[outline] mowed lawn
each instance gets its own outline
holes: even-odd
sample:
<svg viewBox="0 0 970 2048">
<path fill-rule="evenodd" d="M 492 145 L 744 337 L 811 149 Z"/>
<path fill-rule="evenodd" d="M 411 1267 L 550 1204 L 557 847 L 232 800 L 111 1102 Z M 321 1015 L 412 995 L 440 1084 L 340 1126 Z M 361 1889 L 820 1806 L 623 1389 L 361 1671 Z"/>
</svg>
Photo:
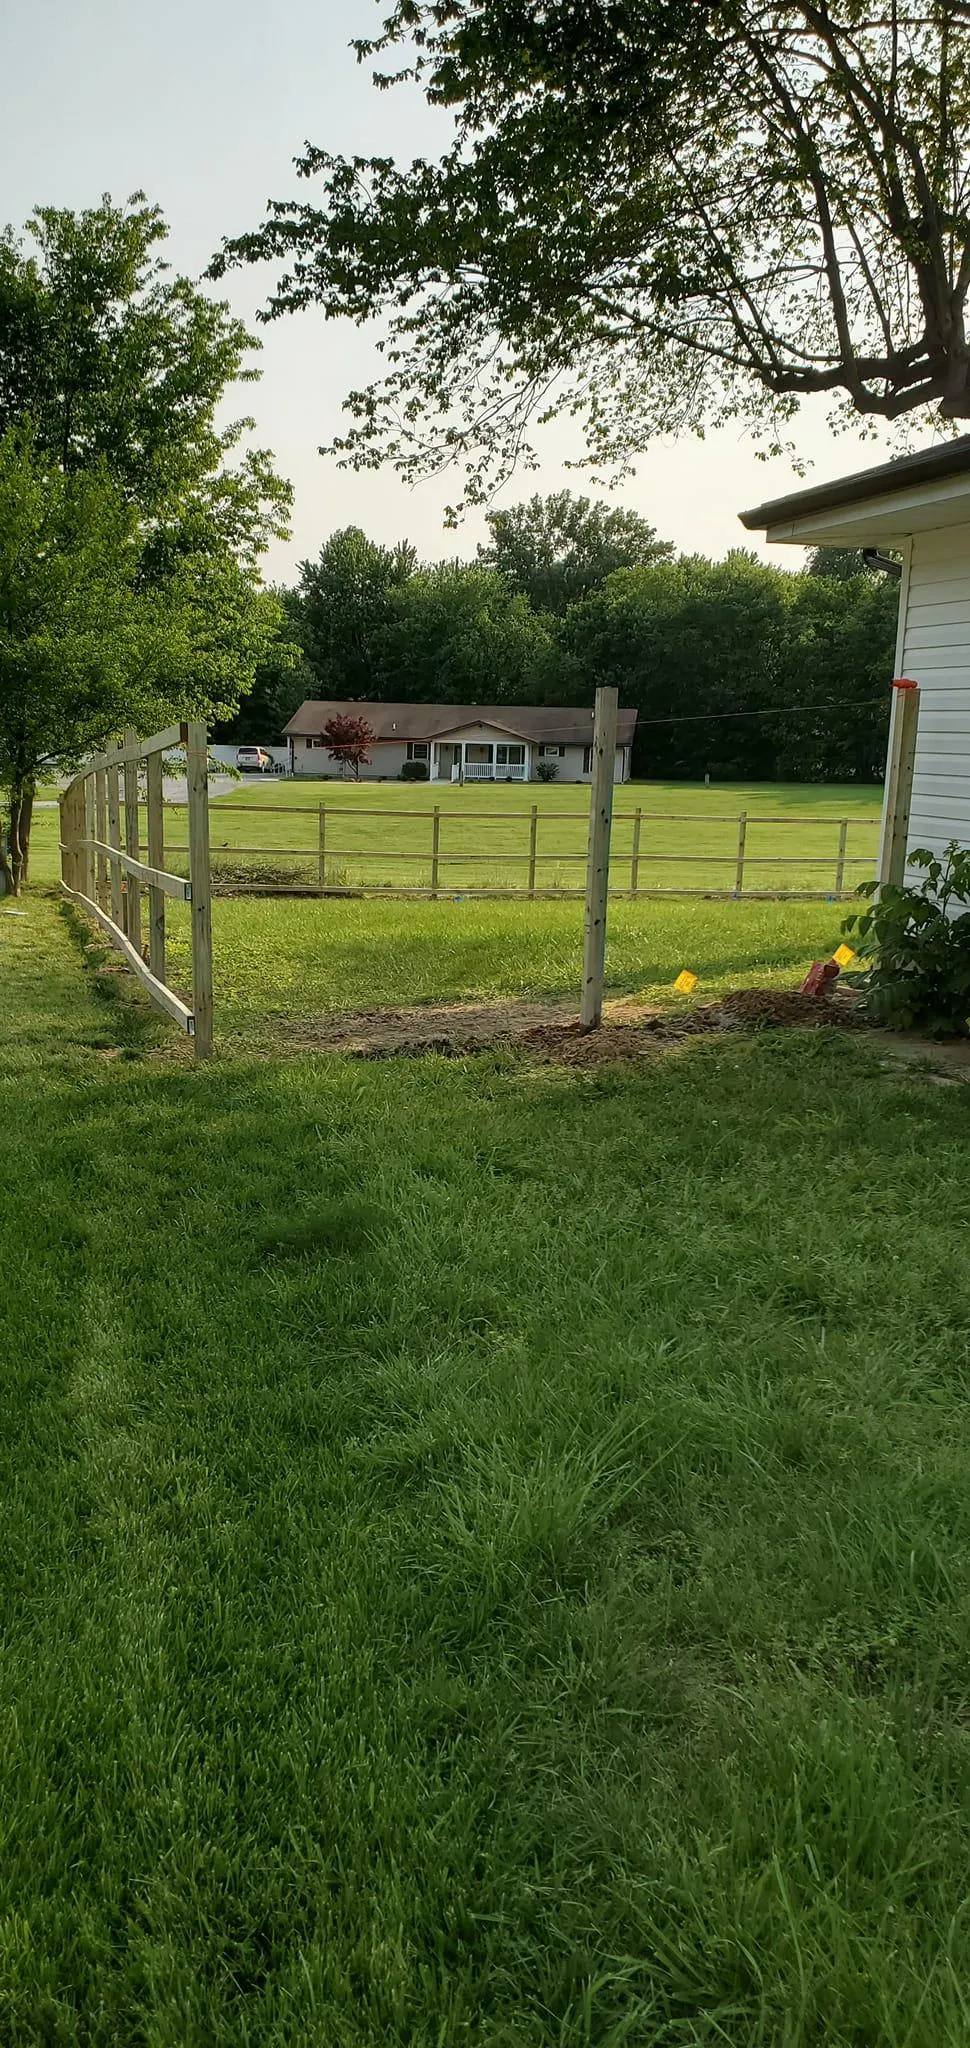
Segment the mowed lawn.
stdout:
<svg viewBox="0 0 970 2048">
<path fill-rule="evenodd" d="M 215 872 L 257 881 L 268 869 L 305 884 L 320 878 L 320 806 L 324 807 L 324 876 L 329 886 L 430 887 L 435 807 L 438 811 L 438 880 L 444 893 L 488 888 L 528 886 L 533 805 L 537 811 L 535 883 L 538 889 L 583 889 L 590 792 L 586 786 L 435 785 L 260 780 L 247 782 L 212 803 L 211 837 Z M 786 785 L 631 784 L 616 790 L 612 867 L 614 887 L 631 886 L 635 811 L 641 809 L 638 888 L 735 889 L 740 813 L 746 814 L 744 889 L 830 892 L 835 884 L 841 820 L 847 820 L 845 887 L 871 872 L 876 852 L 880 794 L 875 788 Z M 169 843 L 186 843 L 184 813 L 169 813 Z"/>
<path fill-rule="evenodd" d="M 828 1032 L 700 1042 L 641 1068 L 562 1072 L 508 1056 L 377 1063 L 223 1055 L 204 1070 L 154 1056 L 167 1037 L 118 978 L 82 961 L 69 914 L 38 894 L 0 915 L 0 1354 L 4 1367 L 2 1628 L 0 1671 L 0 2041 L 70 2048 L 575 2048 L 730 2043 L 736 2048 L 963 2048 L 970 2035 L 970 1449 L 970 1099 Z"/>
<path fill-rule="evenodd" d="M 383 896 L 368 898 L 219 897 L 214 906 L 217 1032 L 258 1038 L 341 1010 L 513 997 L 578 1004 L 582 965 L 582 903 L 576 899 L 538 902 L 478 899 L 445 889 L 439 902 Z M 825 957 L 838 945 L 845 907 L 834 901 L 736 902 L 674 896 L 637 901 L 617 897 L 611 906 L 606 968 L 608 993 L 671 1002 L 671 984 L 684 966 L 698 975 L 697 1001 L 742 983 L 791 986 L 814 957 Z M 835 821 L 855 802 L 859 836 L 875 840 L 876 793 L 781 786 L 731 792 L 757 812 L 816 813 L 828 803 Z M 212 843 L 225 828 L 245 832 L 244 845 L 256 843 L 257 829 L 317 832 L 316 811 L 297 816 L 308 794 L 300 785 L 283 785 L 294 804 L 296 823 L 263 810 L 281 799 L 280 787 L 260 784 L 228 800 L 248 803 L 244 813 L 212 804 Z M 380 800 L 414 806 L 414 833 L 427 834 L 429 791 L 397 783 L 355 790 L 336 784 L 312 785 L 347 812 L 347 830 L 387 832 L 388 824 L 358 814 Z M 723 793 L 665 784 L 662 795 L 680 808 L 697 807 L 696 845 L 713 835 L 708 800 L 724 805 Z M 171 975 L 187 992 L 190 980 L 187 912 L 168 905 Z M 34 871 L 41 881 L 56 875 L 56 813 L 43 812 L 35 823 Z M 545 805 L 541 830 L 567 830 L 561 808 L 584 805 L 587 792 L 553 787 L 530 792 Z M 521 790 L 447 791 L 450 800 L 469 799 L 468 834 L 475 836 L 473 805 L 504 800 L 511 809 L 522 803 Z M 777 838 L 813 830 L 821 840 L 837 826 L 775 828 Z M 659 808 L 658 786 L 636 786 L 637 797 Z M 504 828 L 509 835 L 520 832 L 521 822 L 511 817 Z M 178 813 L 170 813 L 172 843 L 179 828 Z M 583 841 L 583 820 L 568 827 Z"/>
</svg>

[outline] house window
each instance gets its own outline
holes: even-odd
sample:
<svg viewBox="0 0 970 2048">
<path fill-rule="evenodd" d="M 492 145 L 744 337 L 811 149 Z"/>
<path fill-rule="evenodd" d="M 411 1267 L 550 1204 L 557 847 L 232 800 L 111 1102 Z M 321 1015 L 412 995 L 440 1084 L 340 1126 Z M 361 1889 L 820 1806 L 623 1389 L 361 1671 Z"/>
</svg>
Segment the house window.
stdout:
<svg viewBox="0 0 970 2048">
<path fill-rule="evenodd" d="M 308 750 L 317 749 L 325 749 L 327 745 L 326 740 L 322 737 L 309 737 L 305 743 Z"/>
<path fill-rule="evenodd" d="M 583 764 L 583 773 L 587 774 L 591 773 L 592 767 L 592 760 L 593 750 L 592 745 L 584 747 Z"/>
<path fill-rule="evenodd" d="M 506 766 L 523 765 L 525 760 L 525 749 L 524 744 L 513 744 L 499 743 L 496 747 L 496 765 Z"/>
<path fill-rule="evenodd" d="M 540 743 L 538 751 L 541 758 L 551 757 L 564 758 L 566 750 L 563 743 Z"/>
<path fill-rule="evenodd" d="M 428 761 L 430 756 L 430 742 L 410 741 L 407 744 L 407 760 L 412 761 Z"/>
</svg>

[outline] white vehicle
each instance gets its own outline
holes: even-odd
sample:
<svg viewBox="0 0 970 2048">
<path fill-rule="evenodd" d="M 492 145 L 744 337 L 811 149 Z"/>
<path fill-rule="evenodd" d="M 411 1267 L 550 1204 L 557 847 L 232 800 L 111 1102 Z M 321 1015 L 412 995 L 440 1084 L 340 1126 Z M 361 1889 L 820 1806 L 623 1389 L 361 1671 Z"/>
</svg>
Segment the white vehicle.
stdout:
<svg viewBox="0 0 970 2048">
<path fill-rule="evenodd" d="M 275 763 L 272 756 L 265 750 L 257 746 L 242 746 L 237 749 L 236 758 L 236 768 L 242 772 L 275 773 Z"/>
</svg>

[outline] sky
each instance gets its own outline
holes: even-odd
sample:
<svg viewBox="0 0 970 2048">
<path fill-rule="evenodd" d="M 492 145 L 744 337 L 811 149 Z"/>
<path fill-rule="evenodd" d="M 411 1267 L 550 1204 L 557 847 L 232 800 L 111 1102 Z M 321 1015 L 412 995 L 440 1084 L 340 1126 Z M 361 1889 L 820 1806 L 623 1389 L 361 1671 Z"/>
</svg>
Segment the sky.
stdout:
<svg viewBox="0 0 970 2048">
<path fill-rule="evenodd" d="M 349 46 L 352 36 L 372 34 L 383 9 L 367 0 L 166 0 L 164 7 L 124 0 L 7 0 L 0 93 L 0 219 L 19 229 L 38 203 L 83 208 L 108 191 L 116 201 L 142 189 L 170 222 L 167 258 L 177 270 L 199 277 L 223 238 L 258 226 L 269 198 L 312 197 L 313 185 L 296 179 L 293 162 L 307 139 L 336 153 L 434 156 L 447 134 L 445 123 L 412 88 L 377 93 Z M 378 361 L 371 339 L 349 323 L 328 323 L 313 309 L 260 328 L 262 381 L 244 389 L 231 411 L 255 414 L 257 445 L 270 447 L 295 491 L 292 540 L 274 548 L 265 565 L 272 580 L 292 580 L 299 560 L 315 556 L 329 533 L 352 522 L 385 544 L 408 537 L 424 559 L 472 555 L 486 531 L 482 513 L 469 514 L 455 534 L 443 524 L 444 507 L 458 495 L 454 476 L 406 486 L 390 469 L 360 475 L 340 470 L 318 447 L 341 429 L 341 399 Z M 788 457 L 761 462 L 750 438 L 734 429 L 648 446 L 635 474 L 612 497 L 641 513 L 681 550 L 719 556 L 741 544 L 789 568 L 801 564 L 802 549 L 761 546 L 738 525 L 738 511 L 800 484 Z M 887 439 L 830 434 L 820 401 L 801 415 L 793 436 L 815 482 L 868 465 L 892 452 Z M 504 504 L 565 487 L 605 496 L 565 462 L 583 453 L 573 428 L 553 428 L 542 441 L 542 468 L 511 481 L 495 502 Z M 216 289 L 250 325 L 267 294 L 268 271 L 233 271 Z"/>
</svg>

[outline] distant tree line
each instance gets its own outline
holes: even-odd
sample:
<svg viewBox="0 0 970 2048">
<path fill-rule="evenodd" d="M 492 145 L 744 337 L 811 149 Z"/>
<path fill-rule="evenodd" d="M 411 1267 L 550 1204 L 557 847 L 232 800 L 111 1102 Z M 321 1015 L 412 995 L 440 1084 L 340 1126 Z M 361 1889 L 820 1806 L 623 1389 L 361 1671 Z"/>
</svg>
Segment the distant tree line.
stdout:
<svg viewBox="0 0 970 2048">
<path fill-rule="evenodd" d="M 806 570 L 782 571 L 739 549 L 722 561 L 676 554 L 639 515 L 563 493 L 489 515 L 490 540 L 474 562 L 419 563 L 411 546 L 381 547 L 353 526 L 332 534 L 315 561 L 302 563 L 296 587 L 278 592 L 286 625 L 224 738 L 273 741 L 304 697 L 403 701 L 591 704 L 597 684 L 612 682 L 639 717 L 634 772 L 656 777 L 877 781 L 884 770 L 898 587 L 850 551 L 819 550 Z"/>
</svg>

